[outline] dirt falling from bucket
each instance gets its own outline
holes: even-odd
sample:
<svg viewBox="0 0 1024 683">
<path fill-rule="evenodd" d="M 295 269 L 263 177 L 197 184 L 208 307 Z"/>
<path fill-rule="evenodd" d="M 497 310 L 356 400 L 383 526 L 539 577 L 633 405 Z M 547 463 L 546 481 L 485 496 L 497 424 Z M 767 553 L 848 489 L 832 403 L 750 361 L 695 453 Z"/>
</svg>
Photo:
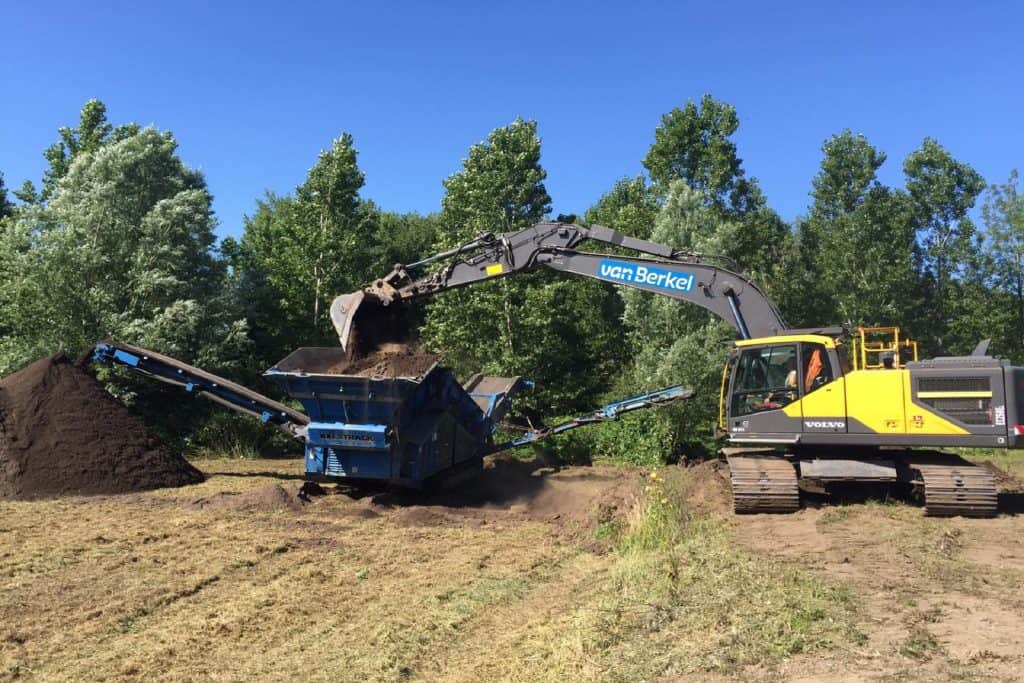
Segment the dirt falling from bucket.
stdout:
<svg viewBox="0 0 1024 683">
<path fill-rule="evenodd" d="M 372 297 L 366 297 L 354 311 L 346 357 L 330 366 L 317 370 L 330 374 L 370 377 L 420 377 L 440 359 L 440 355 L 431 353 L 421 349 L 414 339 L 406 308 L 399 304 L 384 307 Z"/>
<path fill-rule="evenodd" d="M 427 352 L 410 343 L 383 343 L 366 355 L 346 359 L 324 370 L 329 374 L 371 377 L 419 377 L 440 359 L 440 355 Z"/>
</svg>

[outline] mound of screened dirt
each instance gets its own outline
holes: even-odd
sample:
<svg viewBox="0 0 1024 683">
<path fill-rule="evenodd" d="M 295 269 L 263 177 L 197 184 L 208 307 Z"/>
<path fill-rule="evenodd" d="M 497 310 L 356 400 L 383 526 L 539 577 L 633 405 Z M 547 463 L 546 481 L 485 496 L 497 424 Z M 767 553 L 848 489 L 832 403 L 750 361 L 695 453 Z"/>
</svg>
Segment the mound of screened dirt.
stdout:
<svg viewBox="0 0 1024 683">
<path fill-rule="evenodd" d="M 62 353 L 39 360 L 0 381 L 0 498 L 25 499 L 66 495 L 119 493 L 185 485 L 203 481 L 203 475 L 183 458 L 169 449 L 148 430 L 144 422 L 106 392 L 95 379 L 73 364 Z"/>
<path fill-rule="evenodd" d="M 348 357 L 325 371 L 330 374 L 338 374 L 368 377 L 419 377 L 440 359 L 439 355 L 427 352 L 419 347 L 415 340 L 408 313 L 402 305 L 380 306 L 370 296 L 357 307 L 352 324 L 348 341 Z"/>
</svg>

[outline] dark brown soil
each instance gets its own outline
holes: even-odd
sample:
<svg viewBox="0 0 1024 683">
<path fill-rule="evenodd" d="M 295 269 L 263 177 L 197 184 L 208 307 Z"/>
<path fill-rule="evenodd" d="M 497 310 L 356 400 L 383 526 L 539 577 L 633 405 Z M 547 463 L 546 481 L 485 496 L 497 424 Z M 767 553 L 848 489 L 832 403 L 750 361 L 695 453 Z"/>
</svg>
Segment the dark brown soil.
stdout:
<svg viewBox="0 0 1024 683">
<path fill-rule="evenodd" d="M 440 359 L 440 355 L 426 352 L 411 344 L 385 343 L 366 355 L 344 360 L 323 371 L 329 374 L 350 375 L 368 377 L 419 377 Z"/>
<path fill-rule="evenodd" d="M 406 344 L 413 340 L 413 331 L 410 326 L 410 320 L 406 306 L 399 303 L 389 306 L 383 306 L 373 296 L 367 295 L 355 311 L 349 337 L 348 346 L 352 359 L 372 355 L 383 345 Z"/>
<path fill-rule="evenodd" d="M 560 538 L 578 540 L 595 553 L 609 550 L 611 539 L 603 539 L 599 533 L 601 525 L 626 526 L 629 514 L 637 507 L 643 482 L 639 473 L 607 466 L 553 468 L 538 460 L 526 462 L 504 453 L 487 458 L 479 475 L 459 486 L 429 495 L 394 491 L 374 496 L 371 503 L 372 507 L 388 517 L 389 523 L 398 526 L 444 526 L 473 527 L 519 521 L 547 522 L 554 525 L 553 533 Z"/>
<path fill-rule="evenodd" d="M 407 309 L 402 305 L 382 306 L 372 295 L 367 295 L 355 311 L 350 333 L 347 358 L 323 371 L 330 374 L 351 375 L 369 377 L 418 377 L 425 373 L 441 356 L 421 350 L 414 340 Z"/>
<path fill-rule="evenodd" d="M 297 488 L 291 491 L 279 484 L 272 484 L 242 493 L 221 492 L 210 497 L 194 501 L 193 506 L 203 509 L 244 511 L 251 512 L 271 512 L 287 510 L 295 511 L 302 508 L 302 503 L 297 494 Z"/>
<path fill-rule="evenodd" d="M 0 381 L 0 498 L 25 499 L 66 495 L 119 493 L 198 483 L 204 476 L 183 458 L 170 450 L 149 432 L 144 422 L 111 396 L 89 375 L 73 364 L 62 353 L 37 361 Z"/>
<path fill-rule="evenodd" d="M 718 514 L 727 515 L 732 513 L 732 504 L 728 465 L 723 461 L 715 459 L 693 463 L 688 463 L 689 477 L 689 486 L 686 492 L 686 499 L 689 508 L 696 512 L 707 514 Z"/>
</svg>

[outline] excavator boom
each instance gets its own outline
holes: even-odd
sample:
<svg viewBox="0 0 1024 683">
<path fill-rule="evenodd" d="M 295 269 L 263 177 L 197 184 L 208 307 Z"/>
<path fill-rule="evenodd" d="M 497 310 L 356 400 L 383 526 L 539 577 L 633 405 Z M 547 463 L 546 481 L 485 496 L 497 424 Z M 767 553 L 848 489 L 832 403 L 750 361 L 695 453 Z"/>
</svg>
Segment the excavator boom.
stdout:
<svg viewBox="0 0 1024 683">
<path fill-rule="evenodd" d="M 360 324 L 362 320 L 381 316 L 385 308 L 393 304 L 476 283 L 484 280 L 542 268 L 547 268 L 648 291 L 696 304 L 712 312 L 736 328 L 742 338 L 774 336 L 785 332 L 786 326 L 778 310 L 755 282 L 740 274 L 713 262 L 724 258 L 680 251 L 672 247 L 628 236 L 603 226 L 583 227 L 571 224 L 545 222 L 514 232 L 498 234 L 487 233 L 468 243 L 408 266 L 398 265 L 387 275 L 361 291 L 336 297 L 331 307 L 331 317 L 343 348 L 350 354 L 367 341 L 361 338 L 368 330 L 383 327 Z M 645 256 L 604 254 L 578 251 L 577 246 L 588 240 L 638 252 Z M 416 276 L 410 272 L 434 263 L 444 264 L 426 275 Z"/>
</svg>

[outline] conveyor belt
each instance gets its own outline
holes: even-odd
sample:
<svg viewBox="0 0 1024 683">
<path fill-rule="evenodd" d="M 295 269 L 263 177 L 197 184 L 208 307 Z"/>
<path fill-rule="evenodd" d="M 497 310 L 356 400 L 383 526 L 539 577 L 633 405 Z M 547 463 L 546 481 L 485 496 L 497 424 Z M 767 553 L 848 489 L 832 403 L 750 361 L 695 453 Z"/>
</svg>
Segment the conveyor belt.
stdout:
<svg viewBox="0 0 1024 683">
<path fill-rule="evenodd" d="M 514 439 L 491 447 L 490 452 L 497 452 L 538 442 L 544 439 L 581 427 L 601 422 L 618 420 L 621 415 L 637 410 L 650 408 L 681 400 L 690 399 L 694 394 L 694 390 L 678 385 L 613 402 L 595 411 L 589 415 L 581 416 L 562 423 L 554 427 L 534 430 L 528 432 Z"/>
<path fill-rule="evenodd" d="M 165 355 L 119 342 L 105 341 L 96 345 L 91 353 L 94 361 L 123 366 L 134 372 L 182 387 L 187 391 L 202 395 L 229 408 L 254 415 L 264 421 L 275 425 L 296 436 L 302 437 L 310 419 L 304 414 L 245 387 Z"/>
</svg>

